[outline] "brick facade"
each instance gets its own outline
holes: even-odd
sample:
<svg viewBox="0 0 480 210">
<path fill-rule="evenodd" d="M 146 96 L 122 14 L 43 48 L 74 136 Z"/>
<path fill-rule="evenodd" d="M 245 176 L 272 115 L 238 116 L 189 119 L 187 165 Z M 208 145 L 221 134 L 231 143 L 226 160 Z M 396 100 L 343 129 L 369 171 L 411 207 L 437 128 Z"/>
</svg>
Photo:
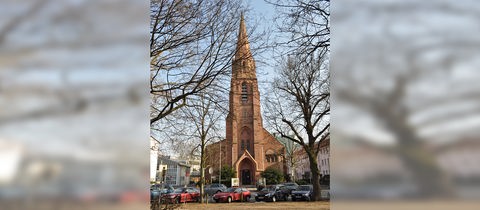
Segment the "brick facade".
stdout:
<svg viewBox="0 0 480 210">
<path fill-rule="evenodd" d="M 232 166 L 236 171 L 236 175 L 240 180 L 240 185 L 254 185 L 260 177 L 260 173 L 271 166 L 285 172 L 286 168 L 284 162 L 284 146 L 278 141 L 267 131 L 263 127 L 260 105 L 260 96 L 257 83 L 255 62 L 251 54 L 244 20 L 242 15 L 236 51 L 232 66 L 232 74 L 229 99 L 229 112 L 226 119 L 226 139 L 222 141 L 208 146 L 207 149 L 209 156 L 207 164 L 215 168 L 226 164 Z M 221 147 L 222 152 L 219 151 Z"/>
</svg>

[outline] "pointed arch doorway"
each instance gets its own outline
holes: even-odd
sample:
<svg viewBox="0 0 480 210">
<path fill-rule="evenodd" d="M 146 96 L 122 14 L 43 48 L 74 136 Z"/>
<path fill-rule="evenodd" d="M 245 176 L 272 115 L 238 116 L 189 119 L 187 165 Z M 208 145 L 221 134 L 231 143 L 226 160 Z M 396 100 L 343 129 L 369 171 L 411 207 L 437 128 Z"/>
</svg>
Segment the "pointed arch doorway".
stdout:
<svg viewBox="0 0 480 210">
<path fill-rule="evenodd" d="M 242 160 L 239 165 L 239 173 L 241 185 L 250 185 L 254 184 L 255 170 L 255 166 L 253 162 L 248 158 L 246 158 Z"/>
</svg>

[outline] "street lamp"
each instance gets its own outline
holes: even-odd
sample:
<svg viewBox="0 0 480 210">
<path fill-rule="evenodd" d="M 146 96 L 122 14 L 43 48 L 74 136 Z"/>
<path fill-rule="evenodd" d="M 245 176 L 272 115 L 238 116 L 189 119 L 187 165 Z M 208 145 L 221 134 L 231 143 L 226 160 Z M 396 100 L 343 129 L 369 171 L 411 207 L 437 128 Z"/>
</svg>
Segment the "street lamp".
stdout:
<svg viewBox="0 0 480 210">
<path fill-rule="evenodd" d="M 221 182 L 221 167 L 222 155 L 221 157 L 222 153 L 221 140 L 219 141 L 220 149 L 219 151 L 220 155 L 219 170 L 219 185 Z"/>
</svg>

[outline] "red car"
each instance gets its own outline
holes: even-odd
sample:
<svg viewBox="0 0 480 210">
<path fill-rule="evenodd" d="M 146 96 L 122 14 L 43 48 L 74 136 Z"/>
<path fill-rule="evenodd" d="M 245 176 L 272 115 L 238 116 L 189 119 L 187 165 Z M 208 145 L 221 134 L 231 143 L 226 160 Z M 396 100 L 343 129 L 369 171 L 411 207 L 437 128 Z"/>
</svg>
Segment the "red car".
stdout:
<svg viewBox="0 0 480 210">
<path fill-rule="evenodd" d="M 173 192 L 166 194 L 162 195 L 162 201 L 172 203 L 194 202 L 198 202 L 200 199 L 200 195 L 199 191 L 195 188 L 191 187 L 185 187 L 183 188 L 178 188 L 173 191 Z"/>
<path fill-rule="evenodd" d="M 233 201 L 247 201 L 250 199 L 251 195 L 250 191 L 245 188 L 228 188 L 225 192 L 221 192 L 217 193 L 213 196 L 213 198 L 215 201 L 216 202 L 227 202 L 229 203 Z"/>
</svg>

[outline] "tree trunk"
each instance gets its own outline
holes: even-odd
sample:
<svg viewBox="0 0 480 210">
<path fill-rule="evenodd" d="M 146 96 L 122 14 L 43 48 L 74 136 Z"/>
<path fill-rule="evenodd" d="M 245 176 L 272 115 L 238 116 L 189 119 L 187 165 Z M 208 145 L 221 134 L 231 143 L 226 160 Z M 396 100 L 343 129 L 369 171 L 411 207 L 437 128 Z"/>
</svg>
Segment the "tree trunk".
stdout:
<svg viewBox="0 0 480 210">
<path fill-rule="evenodd" d="M 200 170 L 201 175 L 200 182 L 200 197 L 201 199 L 200 198 L 201 203 L 204 203 L 204 190 L 205 176 L 205 172 L 203 164 L 203 160 L 201 161 Z"/>
<path fill-rule="evenodd" d="M 396 110 L 402 110 L 401 105 L 389 104 L 379 104 L 380 109 L 376 109 L 374 113 L 375 114 L 386 123 L 387 127 L 398 140 L 398 145 L 396 148 L 395 153 L 402 161 L 407 170 L 412 174 L 414 178 L 412 181 L 418 188 L 418 197 L 423 197 L 427 198 L 436 197 L 444 197 L 449 198 L 453 195 L 451 179 L 443 172 L 435 160 L 435 156 L 425 145 L 425 144 L 417 134 L 418 132 L 414 127 L 409 124 L 408 119 L 408 114 L 397 114 Z M 401 99 L 401 95 L 395 97 Z"/>
<path fill-rule="evenodd" d="M 414 131 L 403 129 L 397 129 L 400 128 L 405 128 L 404 124 L 398 123 L 397 128 L 394 132 L 397 139 L 399 139 L 397 148 L 394 152 L 400 157 L 409 172 L 411 172 L 414 178 L 413 181 L 418 188 L 418 196 L 429 198 L 432 197 L 440 197 L 451 198 L 453 193 L 451 181 L 440 168 L 435 160 L 435 156 L 431 152 L 417 136 Z"/>
<path fill-rule="evenodd" d="M 205 176 L 205 156 L 206 158 L 205 149 L 205 137 L 202 136 L 201 142 L 200 165 L 200 171 L 201 175 L 200 184 L 200 197 L 201 203 L 204 203 L 204 194 Z"/>
<path fill-rule="evenodd" d="M 310 169 L 312 178 L 313 191 L 313 195 L 311 198 L 312 201 L 320 201 L 321 199 L 321 187 L 319 182 L 320 178 L 320 174 L 318 169 L 317 158 L 315 154 L 315 152 L 307 152 L 309 160 L 310 165 Z"/>
<path fill-rule="evenodd" d="M 200 198 L 201 203 L 204 203 L 204 188 L 205 178 L 205 174 L 203 166 L 201 164 L 200 174 L 201 172 L 200 189 L 200 197 L 201 199 Z"/>
</svg>

